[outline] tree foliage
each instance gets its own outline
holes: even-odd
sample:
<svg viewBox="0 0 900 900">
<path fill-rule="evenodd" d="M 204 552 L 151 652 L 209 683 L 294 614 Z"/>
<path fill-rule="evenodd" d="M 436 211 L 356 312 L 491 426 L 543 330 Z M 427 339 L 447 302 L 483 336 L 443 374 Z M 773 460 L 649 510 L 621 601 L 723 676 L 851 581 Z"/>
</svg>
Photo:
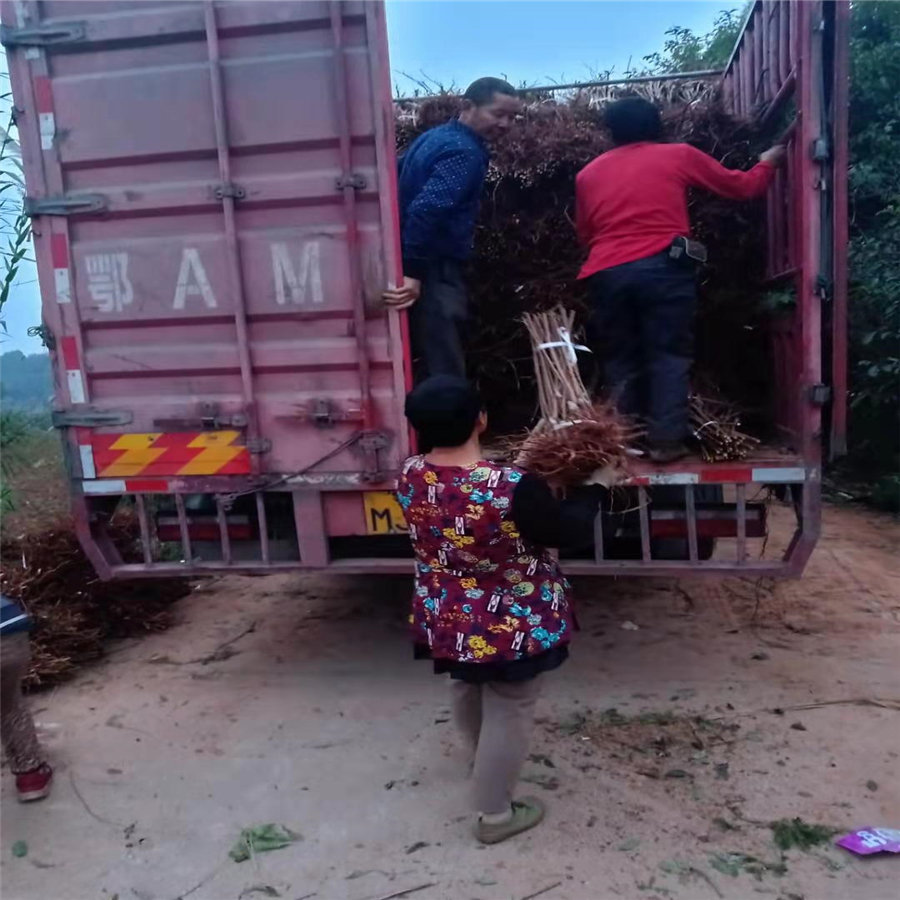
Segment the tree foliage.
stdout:
<svg viewBox="0 0 900 900">
<path fill-rule="evenodd" d="M 749 5 L 745 3 L 745 8 L 740 11 L 736 9 L 722 11 L 717 17 L 710 32 L 704 35 L 697 35 L 689 28 L 675 26 L 667 30 L 663 50 L 643 57 L 650 74 L 699 71 L 724 67 L 730 56 Z"/>
<path fill-rule="evenodd" d="M 861 463 L 877 466 L 881 471 L 896 471 L 900 437 L 897 418 L 900 411 L 900 169 L 896 160 L 900 131 L 900 3 L 882 0 L 853 4 L 851 21 L 850 186 L 851 231 L 850 270 L 851 451 Z"/>
</svg>

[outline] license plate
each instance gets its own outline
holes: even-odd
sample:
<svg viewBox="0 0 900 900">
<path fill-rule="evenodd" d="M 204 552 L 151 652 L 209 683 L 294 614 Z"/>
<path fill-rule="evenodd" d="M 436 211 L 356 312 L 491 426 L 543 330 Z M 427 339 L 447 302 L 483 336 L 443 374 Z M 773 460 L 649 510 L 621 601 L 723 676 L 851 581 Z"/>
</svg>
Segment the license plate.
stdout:
<svg viewBox="0 0 900 900">
<path fill-rule="evenodd" d="M 402 508 L 392 492 L 367 492 L 363 494 L 364 502 L 367 533 L 371 535 L 404 534 L 408 532 Z"/>
</svg>

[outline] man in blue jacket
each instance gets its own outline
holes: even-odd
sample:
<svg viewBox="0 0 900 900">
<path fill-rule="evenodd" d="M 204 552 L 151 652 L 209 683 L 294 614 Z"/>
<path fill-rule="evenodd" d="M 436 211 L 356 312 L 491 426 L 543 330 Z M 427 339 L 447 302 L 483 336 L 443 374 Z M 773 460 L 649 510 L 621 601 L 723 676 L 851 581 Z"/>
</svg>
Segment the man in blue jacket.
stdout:
<svg viewBox="0 0 900 900">
<path fill-rule="evenodd" d="M 468 301 L 462 267 L 472 254 L 475 227 L 490 156 L 488 144 L 506 133 L 521 107 L 515 88 L 501 79 L 487 77 L 476 80 L 464 93 L 463 108 L 457 119 L 428 131 L 415 140 L 402 158 L 399 175 L 399 198 L 404 277 L 402 286 L 384 293 L 386 305 L 398 309 L 411 308 L 412 341 L 420 378 L 441 374 L 465 376 L 465 359 L 462 334 L 469 318 Z"/>
</svg>

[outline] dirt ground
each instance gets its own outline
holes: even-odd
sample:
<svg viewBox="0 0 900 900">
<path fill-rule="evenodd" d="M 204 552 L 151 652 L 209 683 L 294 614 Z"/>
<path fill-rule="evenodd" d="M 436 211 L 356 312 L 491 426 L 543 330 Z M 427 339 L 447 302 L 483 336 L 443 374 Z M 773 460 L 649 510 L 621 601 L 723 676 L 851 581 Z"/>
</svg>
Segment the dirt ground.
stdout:
<svg viewBox="0 0 900 900">
<path fill-rule="evenodd" d="M 502 846 L 481 848 L 471 838 L 463 752 L 456 745 L 447 709 L 447 685 L 410 657 L 404 627 L 408 580 L 287 575 L 258 579 L 230 577 L 203 585 L 179 605 L 181 623 L 169 632 L 115 647 L 109 658 L 61 689 L 32 698 L 57 774 L 54 794 L 43 803 L 19 807 L 5 772 L 2 799 L 2 889 L 4 900 L 230 900 L 267 897 L 366 900 L 404 896 L 420 900 L 604 900 L 608 898 L 891 900 L 897 896 L 900 856 L 858 858 L 830 845 L 782 853 L 773 842 L 772 820 L 797 817 L 839 829 L 900 824 L 900 708 L 900 605 L 897 522 L 861 510 L 828 508 L 824 538 L 803 580 L 775 585 L 735 580 L 590 580 L 579 584 L 581 630 L 568 665 L 547 680 L 525 786 L 551 805 L 545 825 Z M 302 835 L 296 844 L 237 864 L 227 854 L 243 827 L 280 822 Z M 26 857 L 11 854 L 15 841 L 27 841 Z"/>
</svg>

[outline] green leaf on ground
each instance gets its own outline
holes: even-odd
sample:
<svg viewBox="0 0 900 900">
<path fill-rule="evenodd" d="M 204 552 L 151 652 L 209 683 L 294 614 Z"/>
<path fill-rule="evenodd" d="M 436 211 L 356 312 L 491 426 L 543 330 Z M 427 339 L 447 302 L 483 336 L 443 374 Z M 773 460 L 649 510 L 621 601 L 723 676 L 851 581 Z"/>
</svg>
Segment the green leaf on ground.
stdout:
<svg viewBox="0 0 900 900">
<path fill-rule="evenodd" d="M 626 852 L 630 852 L 636 849 L 641 843 L 639 839 L 635 838 L 629 838 L 620 844 L 617 848 L 619 851 Z"/>
<path fill-rule="evenodd" d="M 270 823 L 263 825 L 253 826 L 242 830 L 239 838 L 229 853 L 230 858 L 239 863 L 247 860 L 257 853 L 281 849 L 303 838 L 283 825 Z"/>
<path fill-rule="evenodd" d="M 17 858 L 22 858 L 26 856 L 28 852 L 28 845 L 26 841 L 22 840 L 18 840 L 12 844 L 12 855 Z"/>
</svg>

